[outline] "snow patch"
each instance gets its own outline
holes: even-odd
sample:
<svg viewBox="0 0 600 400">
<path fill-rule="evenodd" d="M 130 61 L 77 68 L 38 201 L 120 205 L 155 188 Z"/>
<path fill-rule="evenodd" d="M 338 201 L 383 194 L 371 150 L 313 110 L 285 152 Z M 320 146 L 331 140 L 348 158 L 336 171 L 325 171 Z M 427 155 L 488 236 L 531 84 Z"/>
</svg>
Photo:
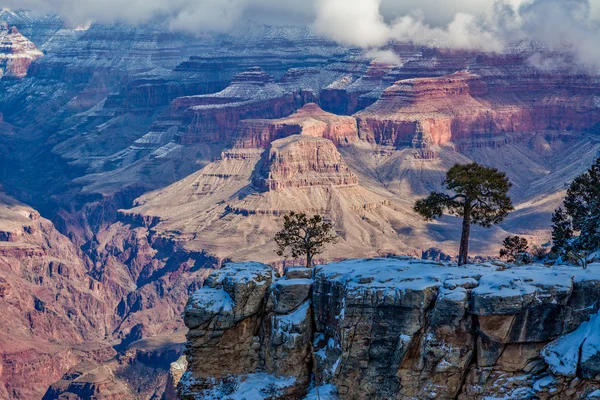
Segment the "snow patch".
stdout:
<svg viewBox="0 0 600 400">
<path fill-rule="evenodd" d="M 577 368 L 580 361 L 584 362 L 600 353 L 600 314 L 594 314 L 589 321 L 583 323 L 574 331 L 550 343 L 542 350 L 541 354 L 551 371 L 555 374 L 570 377 L 575 377 L 577 372 Z"/>
</svg>

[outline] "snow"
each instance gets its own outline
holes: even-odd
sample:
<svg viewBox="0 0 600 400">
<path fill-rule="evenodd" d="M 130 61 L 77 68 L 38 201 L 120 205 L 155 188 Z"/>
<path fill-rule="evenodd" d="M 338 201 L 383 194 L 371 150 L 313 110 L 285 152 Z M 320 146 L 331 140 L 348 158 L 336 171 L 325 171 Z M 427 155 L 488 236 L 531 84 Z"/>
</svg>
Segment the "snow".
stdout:
<svg viewBox="0 0 600 400">
<path fill-rule="evenodd" d="M 299 278 L 297 279 L 281 279 L 277 281 L 277 285 L 287 286 L 304 285 L 311 285 L 315 282 L 311 279 Z"/>
<path fill-rule="evenodd" d="M 592 392 L 587 395 L 586 399 L 600 399 L 600 389 L 599 389 Z"/>
<path fill-rule="evenodd" d="M 296 379 L 293 377 L 278 377 L 264 373 L 256 373 L 235 377 L 235 381 L 238 385 L 234 392 L 230 393 L 224 390 L 223 385 L 217 385 L 212 389 L 204 391 L 201 398 L 207 400 L 221 400 L 226 398 L 233 400 L 262 400 L 274 397 L 269 391 L 281 392 L 295 383 Z"/>
<path fill-rule="evenodd" d="M 551 375 L 548 375 L 534 382 L 533 386 L 534 390 L 538 391 L 542 391 L 546 389 L 555 381 L 555 377 Z"/>
<path fill-rule="evenodd" d="M 533 301 L 539 304 L 556 303 L 556 298 L 563 294 L 567 295 L 572 292 L 574 283 L 585 281 L 600 281 L 600 264 L 592 264 L 586 269 L 574 266 L 561 266 L 549 267 L 541 265 L 513 266 L 508 268 L 502 263 L 492 262 L 462 266 L 449 262 L 437 262 L 404 257 L 391 258 L 359 259 L 342 261 L 316 267 L 316 279 L 324 279 L 344 286 L 349 293 L 356 293 L 360 296 L 366 292 L 375 292 L 383 289 L 385 295 L 376 297 L 383 300 L 390 292 L 401 294 L 407 291 L 422 291 L 428 289 L 440 289 L 440 294 L 454 301 L 462 301 L 467 299 L 467 293 L 463 286 L 473 288 L 471 294 L 482 299 L 489 297 L 507 297 L 514 296 L 524 301 Z"/>
<path fill-rule="evenodd" d="M 293 312 L 289 314 L 278 316 L 277 317 L 281 324 L 289 327 L 301 325 L 306 319 L 310 305 L 310 301 L 306 301 Z"/>
<path fill-rule="evenodd" d="M 439 288 L 448 279 L 479 278 L 482 274 L 493 271 L 496 267 L 487 264 L 471 265 L 464 267 L 459 267 L 451 263 L 442 263 L 406 258 L 383 258 L 379 259 L 359 259 L 337 262 L 318 267 L 317 276 L 325 277 L 329 280 L 341 283 L 350 290 L 363 289 L 374 290 L 384 288 L 396 289 L 401 291 L 412 290 L 419 291 L 431 287 Z"/>
<path fill-rule="evenodd" d="M 196 306 L 212 313 L 219 313 L 233 310 L 233 301 L 229 294 L 225 290 L 221 289 L 202 288 L 202 289 L 195 292 L 191 297 L 191 306 Z"/>
<path fill-rule="evenodd" d="M 587 321 L 580 325 L 578 329 L 550 343 L 542 350 L 541 354 L 550 369 L 554 374 L 572 377 L 576 376 L 579 361 L 585 362 L 600 352 L 600 314 L 595 314 Z"/>
<path fill-rule="evenodd" d="M 467 290 L 461 287 L 452 290 L 450 290 L 443 288 L 440 291 L 440 300 L 443 299 L 448 299 L 454 301 L 460 302 L 465 301 L 468 299 L 468 295 Z"/>
<path fill-rule="evenodd" d="M 336 400 L 339 398 L 337 393 L 338 393 L 337 389 L 334 385 L 330 384 L 324 384 L 317 387 L 312 387 L 309 391 L 307 395 L 303 400 Z"/>
</svg>

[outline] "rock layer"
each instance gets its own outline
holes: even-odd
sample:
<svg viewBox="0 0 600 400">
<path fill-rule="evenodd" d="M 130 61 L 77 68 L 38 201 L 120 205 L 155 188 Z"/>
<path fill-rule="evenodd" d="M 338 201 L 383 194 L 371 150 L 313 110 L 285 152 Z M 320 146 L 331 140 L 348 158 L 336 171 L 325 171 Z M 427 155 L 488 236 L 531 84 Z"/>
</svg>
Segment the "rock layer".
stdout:
<svg viewBox="0 0 600 400">
<path fill-rule="evenodd" d="M 492 140 L 494 136 L 524 132 L 574 130 L 579 131 L 591 129 L 600 115 L 593 98 L 593 90 L 582 90 L 576 94 L 564 89 L 571 85 L 588 85 L 595 88 L 595 83 L 587 77 L 581 76 L 532 74 L 531 77 L 519 76 L 516 82 L 510 83 L 480 66 L 482 76 L 467 71 L 441 77 L 400 80 L 386 90 L 377 102 L 365 110 L 357 113 L 361 138 L 370 142 L 399 147 L 409 145 L 420 127 L 424 133 L 430 136 L 434 144 L 440 145 L 450 142 L 471 144 L 479 140 Z"/>
<path fill-rule="evenodd" d="M 298 134 L 329 139 L 337 146 L 350 145 L 358 140 L 358 131 L 356 121 L 353 117 L 346 117 L 324 112 L 318 105 L 311 103 L 306 105 L 289 117 L 273 120 L 245 120 L 241 121 L 234 139 L 234 146 L 240 148 L 267 148 L 271 142 L 294 134 Z"/>
<path fill-rule="evenodd" d="M 295 188 L 317 186 L 352 186 L 358 184 L 358 179 L 349 169 L 331 141 L 323 139 L 299 135 L 295 135 L 287 138 L 274 141 L 268 150 L 264 153 L 259 177 L 254 179 L 255 185 L 261 189 L 273 191 L 281 190 L 285 188 Z"/>
<path fill-rule="evenodd" d="M 307 393 L 310 374 L 315 373 L 319 384 L 335 384 L 340 399 L 471 399 L 492 398 L 523 399 L 584 399 L 600 388 L 598 360 L 600 335 L 595 330 L 600 292 L 600 264 L 591 265 L 588 270 L 572 267 L 553 267 L 533 266 L 508 268 L 502 264 L 480 264 L 461 267 L 448 263 L 403 259 L 350 260 L 317 267 L 314 280 L 297 277 L 297 270 L 279 279 L 271 280 L 268 267 L 253 263 L 230 264 L 209 279 L 209 287 L 201 289 L 190 298 L 184 317 L 189 329 L 186 354 L 190 364 L 179 384 L 179 393 L 186 399 L 199 398 L 228 381 L 255 374 L 267 374 L 278 380 L 292 379 L 294 383 L 270 399 L 300 398 Z M 581 356 L 568 345 L 585 348 Z M 244 304 L 251 304 L 251 312 L 240 312 Z M 314 333 L 308 328 L 312 322 L 312 310 L 316 324 Z M 316 363 L 312 364 L 310 354 L 313 350 Z M 234 385 L 229 395 L 237 393 Z"/>
<path fill-rule="evenodd" d="M 27 75 L 28 70 L 32 62 L 37 59 L 43 57 L 43 53 L 37 49 L 35 45 L 20 33 L 16 27 L 8 27 L 7 23 L 0 22 L 0 77 L 13 78 L 21 78 Z"/>
</svg>

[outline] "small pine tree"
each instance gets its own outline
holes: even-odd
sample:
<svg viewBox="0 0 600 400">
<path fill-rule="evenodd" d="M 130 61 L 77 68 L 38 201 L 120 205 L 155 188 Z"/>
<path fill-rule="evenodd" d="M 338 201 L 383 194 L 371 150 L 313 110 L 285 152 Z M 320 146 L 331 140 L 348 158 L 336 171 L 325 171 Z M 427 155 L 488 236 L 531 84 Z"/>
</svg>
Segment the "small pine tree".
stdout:
<svg viewBox="0 0 600 400">
<path fill-rule="evenodd" d="M 507 260 L 510 264 L 514 262 L 523 254 L 528 252 L 529 246 L 528 242 L 526 239 L 519 236 L 509 236 L 504 239 L 503 244 L 504 248 L 500 250 L 500 257 Z"/>
<path fill-rule="evenodd" d="M 325 244 L 336 243 L 338 238 L 336 234 L 332 231 L 332 224 L 324 221 L 320 215 L 315 215 L 310 218 L 305 213 L 299 213 L 291 212 L 284 216 L 284 222 L 283 229 L 275 235 L 275 241 L 278 247 L 276 253 L 280 256 L 297 258 L 301 256 L 306 256 L 306 264 L 310 269 L 313 265 L 313 258 L 324 251 Z"/>
<path fill-rule="evenodd" d="M 552 252 L 556 254 L 566 254 L 572 250 L 571 241 L 573 237 L 573 230 L 571 220 L 563 208 L 558 208 L 554 213 L 552 217 L 552 244 L 553 242 Z"/>
<path fill-rule="evenodd" d="M 470 229 L 472 224 L 488 227 L 500 223 L 513 208 L 512 202 L 508 194 L 511 184 L 505 174 L 494 168 L 488 168 L 475 163 L 464 165 L 456 165 L 449 170 L 443 184 L 448 191 L 455 194 L 449 195 L 445 193 L 433 192 L 426 198 L 416 202 L 414 209 L 427 220 L 431 220 L 441 217 L 445 211 L 463 218 L 458 265 L 467 264 Z"/>
</svg>

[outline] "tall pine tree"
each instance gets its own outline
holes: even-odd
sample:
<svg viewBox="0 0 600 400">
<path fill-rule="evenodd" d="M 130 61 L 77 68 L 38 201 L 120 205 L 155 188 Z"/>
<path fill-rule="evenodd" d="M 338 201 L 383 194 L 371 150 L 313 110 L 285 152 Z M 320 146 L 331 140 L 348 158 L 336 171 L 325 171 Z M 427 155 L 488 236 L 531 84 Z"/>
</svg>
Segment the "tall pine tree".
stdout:
<svg viewBox="0 0 600 400">
<path fill-rule="evenodd" d="M 437 192 L 433 192 L 426 198 L 417 201 L 413 209 L 427 220 L 439 218 L 446 212 L 463 218 L 458 263 L 462 265 L 468 263 L 468 250 L 471 225 L 475 224 L 488 228 L 503 221 L 509 212 L 513 210 L 512 202 L 508 194 L 511 184 L 506 175 L 494 168 L 488 168 L 476 163 L 463 165 L 457 164 L 448 171 L 443 185 L 450 194 Z"/>
<path fill-rule="evenodd" d="M 554 250 L 558 253 L 571 251 L 595 251 L 600 249 L 600 157 L 589 170 L 575 179 L 569 187 L 564 203 L 565 211 L 558 209 L 553 216 L 553 230 Z"/>
<path fill-rule="evenodd" d="M 558 208 L 554 213 L 552 217 L 552 239 L 553 243 L 552 252 L 558 254 L 566 254 L 572 250 L 572 245 L 571 241 L 573 237 L 573 230 L 571 220 L 570 218 L 563 208 Z"/>
</svg>

